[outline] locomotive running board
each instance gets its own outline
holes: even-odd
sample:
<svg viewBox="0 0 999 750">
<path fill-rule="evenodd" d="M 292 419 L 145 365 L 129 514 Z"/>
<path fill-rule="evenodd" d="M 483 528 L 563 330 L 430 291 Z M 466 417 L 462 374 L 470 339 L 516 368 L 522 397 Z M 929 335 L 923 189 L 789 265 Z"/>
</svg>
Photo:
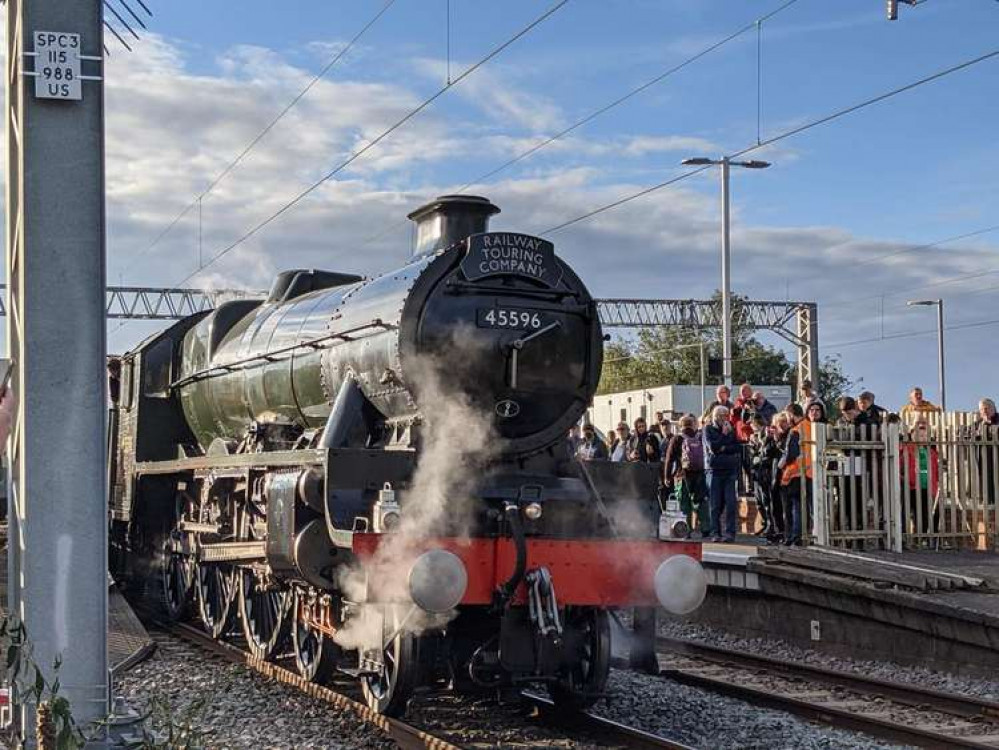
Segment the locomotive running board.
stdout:
<svg viewBox="0 0 999 750">
<path fill-rule="evenodd" d="M 305 449 L 299 450 L 251 453 L 217 456 L 207 456 L 163 461 L 137 462 L 133 473 L 141 475 L 170 474 L 205 470 L 237 468 L 264 468 L 303 467 L 325 464 L 331 451 L 323 449 Z"/>
</svg>

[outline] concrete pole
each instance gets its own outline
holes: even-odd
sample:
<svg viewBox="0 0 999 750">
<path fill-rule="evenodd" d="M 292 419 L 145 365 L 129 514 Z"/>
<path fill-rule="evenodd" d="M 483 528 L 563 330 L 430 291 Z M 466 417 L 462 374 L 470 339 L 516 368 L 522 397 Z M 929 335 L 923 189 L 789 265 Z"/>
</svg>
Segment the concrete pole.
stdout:
<svg viewBox="0 0 999 750">
<path fill-rule="evenodd" d="M 722 196 L 722 249 L 721 266 L 722 322 L 723 366 L 724 383 L 731 389 L 733 384 L 732 377 L 732 320 L 731 297 L 730 260 L 730 163 L 728 157 L 722 157 L 720 164 L 721 168 Z"/>
<path fill-rule="evenodd" d="M 9 609 L 24 621 L 37 664 L 46 670 L 60 656 L 60 693 L 69 700 L 74 718 L 81 727 L 108 714 L 109 678 L 107 666 L 107 569 L 105 323 L 105 259 L 103 83 L 81 79 L 82 100 L 36 98 L 34 78 L 23 75 L 50 63 L 24 54 L 35 51 L 35 31 L 80 34 L 78 49 L 67 54 L 103 55 L 101 0 L 7 0 L 6 163 L 6 261 L 8 289 L 7 350 L 16 361 L 13 386 L 20 399 L 18 419 L 10 445 L 11 476 Z M 87 59 L 79 63 L 85 75 L 101 75 L 101 62 Z M 32 733 L 34 708 L 27 705 L 21 717 L 23 733 Z"/>
<path fill-rule="evenodd" d="M 942 299 L 936 301 L 937 310 L 938 338 L 938 378 L 940 398 L 940 406 L 942 411 L 946 411 L 945 362 L 944 331 L 944 304 Z"/>
</svg>

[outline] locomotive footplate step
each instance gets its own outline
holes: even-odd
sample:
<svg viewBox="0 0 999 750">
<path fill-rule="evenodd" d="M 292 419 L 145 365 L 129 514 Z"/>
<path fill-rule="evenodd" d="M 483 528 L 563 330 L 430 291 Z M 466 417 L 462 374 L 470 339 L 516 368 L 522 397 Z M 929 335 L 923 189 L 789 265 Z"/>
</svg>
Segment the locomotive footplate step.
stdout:
<svg viewBox="0 0 999 750">
<path fill-rule="evenodd" d="M 114 674 L 119 674 L 151 654 L 154 647 L 152 640 L 139 620 L 121 594 L 109 579 L 108 606 L 108 665 Z M 0 525 L 0 612 L 6 613 L 8 601 L 7 594 L 7 525 Z"/>
<path fill-rule="evenodd" d="M 154 648 L 154 643 L 140 621 L 116 586 L 112 585 L 109 589 L 108 600 L 108 665 L 114 675 L 122 673 L 151 654 Z"/>
</svg>

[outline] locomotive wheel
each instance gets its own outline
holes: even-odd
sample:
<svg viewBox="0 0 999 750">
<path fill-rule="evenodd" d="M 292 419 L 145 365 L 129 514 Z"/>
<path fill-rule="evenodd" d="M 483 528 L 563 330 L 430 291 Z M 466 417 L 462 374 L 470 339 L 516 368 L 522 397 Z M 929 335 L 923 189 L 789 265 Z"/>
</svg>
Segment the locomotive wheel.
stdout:
<svg viewBox="0 0 999 750">
<path fill-rule="evenodd" d="M 325 634 L 309 625 L 302 617 L 301 600 L 303 595 L 296 592 L 291 632 L 297 670 L 302 678 L 312 682 L 325 682 L 336 668 L 341 652 L 340 647 Z"/>
<path fill-rule="evenodd" d="M 384 715 L 398 717 L 404 714 L 418 681 L 419 668 L 418 653 L 418 639 L 414 634 L 407 632 L 400 632 L 383 648 L 382 665 L 381 671 L 376 674 L 366 674 L 361 677 L 361 686 L 365 701 L 372 710 Z M 401 621 L 401 617 L 394 607 L 389 607 L 385 614 L 383 629 L 383 639 L 395 632 Z"/>
<path fill-rule="evenodd" d="M 161 562 L 160 576 L 162 589 L 161 596 L 162 608 L 167 618 L 172 622 L 183 619 L 188 613 L 194 578 L 195 566 L 191 557 L 177 550 L 173 535 L 168 535 L 163 543 L 160 556 Z"/>
<path fill-rule="evenodd" d="M 288 634 L 291 616 L 290 605 L 292 598 L 290 592 L 267 590 L 251 569 L 246 568 L 241 571 L 239 579 L 239 610 L 245 639 L 253 656 L 260 659 L 271 659 L 284 644 Z"/>
<path fill-rule="evenodd" d="M 206 631 L 215 639 L 221 638 L 228 630 L 234 613 L 237 590 L 235 571 L 230 565 L 222 563 L 199 563 L 196 569 L 195 588 L 200 616 Z"/>
<path fill-rule="evenodd" d="M 567 645 L 571 650 L 567 658 L 570 662 L 568 672 L 548 689 L 557 707 L 571 710 L 582 710 L 590 707 L 603 695 L 610 670 L 611 652 L 610 617 L 606 610 L 589 608 L 566 608 L 564 628 Z"/>
</svg>

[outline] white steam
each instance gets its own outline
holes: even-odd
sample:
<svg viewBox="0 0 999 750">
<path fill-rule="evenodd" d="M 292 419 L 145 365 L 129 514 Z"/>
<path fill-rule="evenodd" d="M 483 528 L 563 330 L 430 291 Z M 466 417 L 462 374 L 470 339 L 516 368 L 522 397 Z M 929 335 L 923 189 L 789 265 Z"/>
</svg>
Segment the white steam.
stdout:
<svg viewBox="0 0 999 750">
<path fill-rule="evenodd" d="M 417 464 L 411 487 L 400 495 L 401 517 L 398 528 L 384 536 L 374 556 L 361 567 L 346 571 L 339 582 L 345 594 L 351 601 L 397 602 L 387 616 L 408 631 L 417 632 L 446 623 L 450 616 L 432 616 L 415 607 L 409 595 L 409 573 L 416 558 L 427 549 L 426 539 L 444 535 L 467 537 L 473 520 L 472 493 L 484 467 L 494 455 L 497 439 L 489 411 L 473 404 L 467 395 L 446 384 L 455 382 L 456 361 L 438 362 L 425 358 L 407 368 L 407 375 L 418 388 L 418 397 L 424 421 L 420 428 Z M 336 642 L 347 649 L 375 647 L 393 626 L 383 624 L 377 608 L 361 607 L 361 612 L 351 618 L 335 637 Z M 455 358 L 470 362 L 480 353 L 472 333 L 458 330 L 447 349 Z"/>
</svg>

